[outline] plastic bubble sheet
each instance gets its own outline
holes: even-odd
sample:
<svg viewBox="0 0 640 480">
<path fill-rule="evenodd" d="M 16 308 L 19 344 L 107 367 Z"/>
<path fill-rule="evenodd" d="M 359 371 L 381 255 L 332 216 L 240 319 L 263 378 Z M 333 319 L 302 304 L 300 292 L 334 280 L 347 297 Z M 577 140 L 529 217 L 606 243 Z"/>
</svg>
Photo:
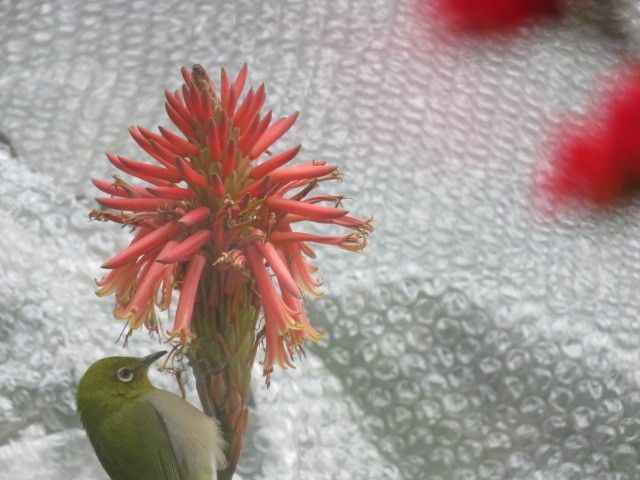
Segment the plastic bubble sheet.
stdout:
<svg viewBox="0 0 640 480">
<path fill-rule="evenodd" d="M 550 220 L 539 213 L 531 200 L 533 177 L 562 118 L 587 110 L 592 89 L 633 50 L 640 31 L 640 9 L 632 2 L 613 2 L 626 40 L 602 30 L 597 15 L 572 15 L 560 22 L 519 31 L 516 38 L 469 39 L 446 36 L 430 2 L 345 0 L 273 2 L 29 1 L 0 0 L 0 405 L 0 480 L 107 480 L 74 413 L 74 387 L 87 366 L 100 357 L 124 352 L 116 341 L 123 326 L 111 318 L 112 300 L 93 295 L 100 264 L 128 241 L 128 232 L 87 219 L 96 193 L 88 179 L 112 174 L 104 150 L 142 159 L 126 132 L 129 125 L 164 125 L 162 90 L 179 86 L 179 66 L 200 62 L 212 73 L 223 66 L 232 73 L 247 61 L 253 86 L 265 81 L 270 107 L 278 116 L 300 109 L 300 120 L 279 145 L 304 144 L 300 160 L 322 158 L 344 170 L 345 205 L 361 217 L 373 213 L 377 227 L 364 256 L 320 248 L 318 262 L 327 295 L 307 302 L 310 319 L 325 335 L 291 371 L 277 371 L 268 390 L 256 369 L 249 431 L 237 478 L 248 479 L 631 479 L 640 478 L 640 322 L 640 204 L 636 200 L 605 216 L 578 212 Z M 159 343 L 141 332 L 132 337 L 127 352 L 145 355 Z M 153 371 L 154 383 L 177 392 L 173 377 Z M 190 378 L 187 398 L 196 403 Z"/>
</svg>

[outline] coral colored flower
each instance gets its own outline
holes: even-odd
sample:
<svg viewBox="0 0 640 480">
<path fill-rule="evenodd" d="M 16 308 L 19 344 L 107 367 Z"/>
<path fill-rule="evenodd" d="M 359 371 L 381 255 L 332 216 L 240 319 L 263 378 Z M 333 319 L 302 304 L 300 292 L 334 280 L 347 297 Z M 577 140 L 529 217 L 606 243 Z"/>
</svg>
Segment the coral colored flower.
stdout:
<svg viewBox="0 0 640 480">
<path fill-rule="evenodd" d="M 482 34 L 491 32 L 508 30 L 535 20 L 546 17 L 560 16 L 561 10 L 560 0 L 438 0 L 440 11 L 448 22 L 457 29 L 471 33 Z"/>
<path fill-rule="evenodd" d="M 558 146 L 553 160 L 551 173 L 544 179 L 544 186 L 554 203 L 584 201 L 598 207 L 606 207 L 636 191 L 640 185 L 640 65 L 622 74 L 612 86 L 603 100 L 594 110 L 585 126 L 573 129 Z"/>
<path fill-rule="evenodd" d="M 221 294 L 240 300 L 243 291 L 258 291 L 255 301 L 264 311 L 263 335 L 266 345 L 264 369 L 268 373 L 274 364 L 290 366 L 294 352 L 301 347 L 305 339 L 317 339 L 320 335 L 311 325 L 302 307 L 303 293 L 317 296 L 320 283 L 311 276 L 314 270 L 305 257 L 313 257 L 312 243 L 334 245 L 353 252 L 364 248 L 367 234 L 372 230 L 371 221 L 348 216 L 346 210 L 339 208 L 342 197 L 329 195 L 308 196 L 323 182 L 340 179 L 336 167 L 317 160 L 288 166 L 301 149 L 297 146 L 272 155 L 269 148 L 292 127 L 297 118 L 298 112 L 274 121 L 271 112 L 261 113 L 265 100 L 265 87 L 252 88 L 242 97 L 247 75 L 246 65 L 232 82 L 222 69 L 219 92 L 202 66 L 195 65 L 192 70 L 182 69 L 184 84 L 180 91 L 166 92 L 166 111 L 179 133 L 160 127 L 158 133 L 139 127 L 132 127 L 129 134 L 156 164 L 139 161 L 108 153 L 107 159 L 119 170 L 146 183 L 143 187 L 115 176 L 113 181 L 93 180 L 94 185 L 109 196 L 96 199 L 105 209 L 92 212 L 92 218 L 120 223 L 133 229 L 135 236 L 129 245 L 103 264 L 111 272 L 98 282 L 100 295 L 116 295 L 115 317 L 127 321 L 132 330 L 143 325 L 152 330 L 159 330 L 155 311 L 169 308 L 173 290 L 178 288 L 180 294 L 173 326 L 166 334 L 186 344 L 192 335 L 190 327 L 197 301 L 206 301 L 211 309 L 219 304 Z M 334 236 L 319 235 L 303 231 L 305 222 L 329 224 L 348 229 L 350 233 Z M 205 300 L 197 296 L 204 280 L 212 285 Z M 219 271 L 224 273 L 224 285 L 214 287 Z"/>
</svg>

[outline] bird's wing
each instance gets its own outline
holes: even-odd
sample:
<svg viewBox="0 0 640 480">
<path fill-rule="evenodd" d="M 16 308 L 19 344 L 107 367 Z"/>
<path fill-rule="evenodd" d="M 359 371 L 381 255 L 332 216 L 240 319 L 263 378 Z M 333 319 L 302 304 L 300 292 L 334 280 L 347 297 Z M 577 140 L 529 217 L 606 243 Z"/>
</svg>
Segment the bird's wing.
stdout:
<svg viewBox="0 0 640 480">
<path fill-rule="evenodd" d="M 149 402 L 141 401 L 136 401 L 133 406 L 134 424 L 142 431 L 146 432 L 148 445 L 156 445 L 153 464 L 150 468 L 156 475 L 149 478 L 161 480 L 189 480 L 189 477 L 182 475 L 178 464 L 178 460 L 175 454 L 166 426 L 161 417 Z"/>
<path fill-rule="evenodd" d="M 164 423 L 156 410 L 146 401 L 136 400 L 103 422 L 99 428 L 99 434 L 92 439 L 92 443 L 102 464 L 112 480 L 191 480 L 191 478 L 182 474 Z"/>
<path fill-rule="evenodd" d="M 206 415 L 192 405 L 176 395 L 161 389 L 155 389 L 141 397 L 154 409 L 168 433 L 180 471 L 185 479 L 194 480 L 213 480 L 217 478 L 216 470 L 224 468 L 226 464 L 224 450 L 225 446 L 221 430 L 217 422 Z"/>
</svg>

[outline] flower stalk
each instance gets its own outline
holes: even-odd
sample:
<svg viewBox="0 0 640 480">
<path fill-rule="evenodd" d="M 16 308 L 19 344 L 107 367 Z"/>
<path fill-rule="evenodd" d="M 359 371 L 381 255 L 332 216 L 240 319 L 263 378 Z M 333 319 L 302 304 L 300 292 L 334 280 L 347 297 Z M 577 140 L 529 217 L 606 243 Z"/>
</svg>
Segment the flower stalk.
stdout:
<svg viewBox="0 0 640 480">
<path fill-rule="evenodd" d="M 243 288 L 236 297 L 212 292 L 228 282 L 225 274 L 208 272 L 204 274 L 210 283 L 204 281 L 200 284 L 194 312 L 193 331 L 195 337 L 190 343 L 187 354 L 194 373 L 198 395 L 205 413 L 219 420 L 228 446 L 227 458 L 228 462 L 227 468 L 219 473 L 219 478 L 223 480 L 232 478 L 239 460 L 248 420 L 247 402 L 250 394 L 251 373 L 255 360 L 259 343 L 256 339 L 256 326 L 259 314 L 259 300 L 253 288 Z M 211 295 L 218 295 L 217 299 Z"/>
<path fill-rule="evenodd" d="M 110 196 L 97 199 L 104 209 L 93 211 L 90 217 L 131 227 L 135 235 L 130 244 L 102 265 L 111 272 L 98 282 L 98 295 L 116 295 L 115 317 L 127 322 L 130 332 L 143 326 L 160 334 L 186 353 L 194 371 L 198 393 L 205 412 L 220 421 L 228 444 L 228 466 L 220 478 L 231 479 L 239 458 L 248 418 L 246 403 L 249 395 L 251 372 L 260 345 L 265 349 L 262 365 L 267 384 L 275 366 L 292 367 L 294 354 L 303 352 L 304 342 L 322 337 L 312 326 L 303 309 L 304 296 L 318 296 L 321 283 L 312 277 L 316 269 L 306 259 L 315 257 L 311 244 L 333 245 L 352 252 L 364 249 L 367 235 L 372 231 L 372 222 L 347 215 L 340 195 L 309 195 L 323 183 L 340 179 L 336 167 L 319 160 L 288 166 L 300 151 L 300 145 L 272 155 L 271 146 L 291 128 L 298 116 L 297 112 L 274 121 L 272 112 L 261 113 L 266 97 L 264 84 L 242 95 L 248 72 L 245 65 L 232 83 L 223 68 L 219 92 L 203 67 L 195 64 L 192 70 L 182 69 L 184 83 L 180 91 L 166 92 L 166 111 L 181 135 L 160 127 L 158 134 L 141 127 L 130 128 L 131 137 L 158 164 L 151 164 L 108 153 L 107 158 L 115 167 L 137 180 L 131 183 L 115 175 L 113 181 L 93 179 L 94 186 Z M 321 235 L 297 230 L 308 221 L 351 231 L 340 235 Z M 172 327 L 161 326 L 155 311 L 169 309 L 174 289 L 180 293 Z"/>
</svg>

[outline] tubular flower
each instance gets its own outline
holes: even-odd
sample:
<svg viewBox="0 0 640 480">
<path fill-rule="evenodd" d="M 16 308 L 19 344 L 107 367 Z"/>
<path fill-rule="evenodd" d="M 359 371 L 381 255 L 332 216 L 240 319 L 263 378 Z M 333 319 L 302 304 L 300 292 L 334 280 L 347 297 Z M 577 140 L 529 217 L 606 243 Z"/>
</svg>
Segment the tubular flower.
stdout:
<svg viewBox="0 0 640 480">
<path fill-rule="evenodd" d="M 559 16 L 562 10 L 560 0 L 438 0 L 441 12 L 447 21 L 457 29 L 474 34 L 484 34 L 496 31 L 506 31 L 541 18 Z"/>
<path fill-rule="evenodd" d="M 543 186 L 554 204 L 582 201 L 599 208 L 607 207 L 637 191 L 640 184 L 640 66 L 636 66 L 623 74 L 596 108 L 586 124 L 579 128 L 573 128 L 558 145 L 552 163 L 552 170 L 544 179 Z"/>
<path fill-rule="evenodd" d="M 314 270 L 305 257 L 314 257 L 311 244 L 328 244 L 352 251 L 361 251 L 372 228 L 371 221 L 348 216 L 347 211 L 338 207 L 341 197 L 328 195 L 309 196 L 322 182 L 339 179 L 336 167 L 315 161 L 288 166 L 301 149 L 297 146 L 272 155 L 268 149 L 291 128 L 298 116 L 297 112 L 276 120 L 271 111 L 262 114 L 266 87 L 252 88 L 243 96 L 247 73 L 246 64 L 232 82 L 222 69 L 218 91 L 203 67 L 195 64 L 192 70 L 182 68 L 183 84 L 181 90 L 166 93 L 166 111 L 178 133 L 160 127 L 157 133 L 136 125 L 129 130 L 132 138 L 155 163 L 144 162 L 109 153 L 106 158 L 118 169 L 146 184 L 130 183 L 117 176 L 112 180 L 92 180 L 95 186 L 109 196 L 96 199 L 105 208 L 92 212 L 92 218 L 119 223 L 131 227 L 136 235 L 128 246 L 104 263 L 103 268 L 111 270 L 99 283 L 98 295 L 116 295 L 115 317 L 127 321 L 131 330 L 141 326 L 160 331 L 155 311 L 169 308 L 173 289 L 180 290 L 174 325 L 163 333 L 185 345 L 194 335 L 191 326 L 198 303 L 215 309 L 223 297 L 234 299 L 248 298 L 255 308 L 263 308 L 264 320 L 260 336 L 265 344 L 264 372 L 269 373 L 275 363 L 284 367 L 292 365 L 292 357 L 306 339 L 319 339 L 319 334 L 311 325 L 302 307 L 303 293 L 318 294 L 320 283 L 311 276 Z M 351 231 L 338 236 L 317 235 L 298 230 L 305 222 L 332 224 Z"/>
</svg>

